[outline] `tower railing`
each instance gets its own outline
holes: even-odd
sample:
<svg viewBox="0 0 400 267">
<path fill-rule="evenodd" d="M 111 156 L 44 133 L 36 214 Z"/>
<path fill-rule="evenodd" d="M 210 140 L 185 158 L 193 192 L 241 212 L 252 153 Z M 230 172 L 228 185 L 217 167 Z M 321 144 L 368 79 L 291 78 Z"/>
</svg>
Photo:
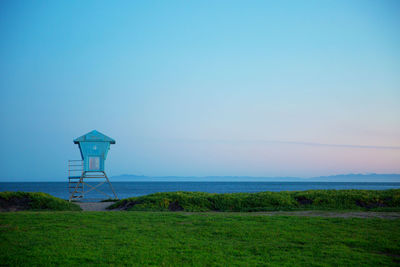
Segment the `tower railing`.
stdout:
<svg viewBox="0 0 400 267">
<path fill-rule="evenodd" d="M 84 194 L 84 184 L 79 182 L 81 178 L 84 174 L 84 165 L 83 160 L 68 160 L 68 180 L 69 178 L 68 186 L 68 190 L 70 195 L 70 199 L 83 198 Z"/>
</svg>

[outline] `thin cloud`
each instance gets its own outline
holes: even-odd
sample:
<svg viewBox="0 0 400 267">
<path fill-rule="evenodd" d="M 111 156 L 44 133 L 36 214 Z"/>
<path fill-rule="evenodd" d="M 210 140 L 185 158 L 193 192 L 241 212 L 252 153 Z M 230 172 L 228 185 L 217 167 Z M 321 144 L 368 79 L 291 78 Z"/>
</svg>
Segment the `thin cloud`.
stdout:
<svg viewBox="0 0 400 267">
<path fill-rule="evenodd" d="M 400 150 L 400 146 L 387 146 L 367 145 L 361 145 L 341 144 L 330 144 L 322 143 L 306 142 L 286 141 L 270 141 L 268 142 L 275 143 L 291 144 L 296 145 L 315 146 L 332 147 L 351 148 L 371 149 L 376 149 L 395 150 Z"/>
<path fill-rule="evenodd" d="M 368 149 L 391 150 L 400 150 L 400 146 L 391 146 L 369 145 L 364 145 L 342 144 L 335 144 L 321 143 L 313 142 L 293 141 L 271 140 L 220 140 L 222 139 L 217 140 L 195 139 L 183 139 L 185 140 L 179 139 L 181 140 L 174 140 L 179 142 L 202 143 L 213 143 L 246 144 L 279 144 L 300 145 L 307 146 L 328 147 L 345 148 Z"/>
</svg>

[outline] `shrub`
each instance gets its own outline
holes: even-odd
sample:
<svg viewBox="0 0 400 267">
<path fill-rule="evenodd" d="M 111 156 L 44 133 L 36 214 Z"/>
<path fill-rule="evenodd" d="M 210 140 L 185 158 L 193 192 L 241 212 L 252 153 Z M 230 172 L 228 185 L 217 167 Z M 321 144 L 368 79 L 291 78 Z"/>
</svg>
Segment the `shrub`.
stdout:
<svg viewBox="0 0 400 267">
<path fill-rule="evenodd" d="M 78 205 L 74 204 L 62 199 L 54 197 L 48 194 L 39 192 L 0 192 L 0 210 L 5 211 L 30 210 L 43 210 L 66 211 L 80 211 L 81 209 Z"/>
<path fill-rule="evenodd" d="M 400 210 L 400 189 L 394 189 L 390 190 L 318 190 L 296 191 L 267 192 L 251 193 L 231 193 L 221 194 L 198 192 L 174 192 L 158 193 L 137 197 L 130 198 L 119 201 L 110 206 L 110 209 L 118 208 L 127 210 L 176 211 L 182 210 L 187 211 L 260 211 L 283 210 L 329 209 L 334 210 Z"/>
</svg>

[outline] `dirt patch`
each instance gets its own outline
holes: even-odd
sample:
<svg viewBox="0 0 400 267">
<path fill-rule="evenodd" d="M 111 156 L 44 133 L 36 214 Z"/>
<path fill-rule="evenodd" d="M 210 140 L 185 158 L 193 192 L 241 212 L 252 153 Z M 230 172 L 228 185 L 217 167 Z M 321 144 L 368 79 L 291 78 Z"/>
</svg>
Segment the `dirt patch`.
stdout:
<svg viewBox="0 0 400 267">
<path fill-rule="evenodd" d="M 30 199 L 26 197 L 24 198 L 18 198 L 12 197 L 14 198 L 6 199 L 0 199 L 0 212 L 6 212 L 19 211 L 28 210 L 30 209 L 30 205 L 29 205 L 31 201 Z"/>
<path fill-rule="evenodd" d="M 396 254 L 394 254 L 383 252 L 376 252 L 376 254 L 384 255 L 387 256 L 391 257 L 393 262 L 397 264 L 399 264 L 400 262 L 400 255 Z"/>
<path fill-rule="evenodd" d="M 172 202 L 169 205 L 169 210 L 172 211 L 182 211 L 184 210 L 182 206 L 176 201 Z"/>
<path fill-rule="evenodd" d="M 111 211 L 106 208 L 113 204 L 113 202 L 83 202 L 81 203 L 77 202 L 76 204 L 80 206 L 81 207 L 83 211 Z"/>
<path fill-rule="evenodd" d="M 309 205 L 313 203 L 313 200 L 311 199 L 309 199 L 303 196 L 296 196 L 295 198 L 297 202 L 301 205 Z"/>
<path fill-rule="evenodd" d="M 122 210 L 124 211 L 129 210 L 129 209 L 137 204 L 139 204 L 138 202 L 134 201 L 126 201 L 118 208 L 113 210 Z"/>
<path fill-rule="evenodd" d="M 362 200 L 356 200 L 356 204 L 357 206 L 369 209 L 374 208 L 382 207 L 386 207 L 386 205 L 382 202 L 366 202 Z"/>
</svg>

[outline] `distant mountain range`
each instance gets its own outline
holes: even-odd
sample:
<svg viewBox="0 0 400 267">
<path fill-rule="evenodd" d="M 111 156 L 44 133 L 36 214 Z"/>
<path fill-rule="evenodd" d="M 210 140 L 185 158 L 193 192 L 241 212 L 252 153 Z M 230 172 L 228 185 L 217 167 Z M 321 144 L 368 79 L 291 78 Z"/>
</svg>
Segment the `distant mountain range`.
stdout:
<svg viewBox="0 0 400 267">
<path fill-rule="evenodd" d="M 400 174 L 377 174 L 373 173 L 371 174 L 348 174 L 307 178 L 287 177 L 262 177 L 240 176 L 214 176 L 198 177 L 192 176 L 188 177 L 178 176 L 165 176 L 155 177 L 139 175 L 125 174 L 117 176 L 112 176 L 112 181 L 153 182 L 175 182 L 173 181 L 180 182 L 400 182 Z"/>
</svg>

